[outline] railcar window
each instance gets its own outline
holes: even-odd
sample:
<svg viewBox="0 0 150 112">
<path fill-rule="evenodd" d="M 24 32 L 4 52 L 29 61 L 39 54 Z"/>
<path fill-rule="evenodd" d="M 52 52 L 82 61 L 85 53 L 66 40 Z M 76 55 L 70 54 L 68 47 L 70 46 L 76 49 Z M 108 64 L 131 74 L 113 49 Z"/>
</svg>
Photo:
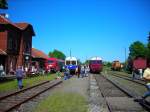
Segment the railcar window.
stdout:
<svg viewBox="0 0 150 112">
<path fill-rule="evenodd" d="M 76 61 L 72 61 L 72 65 L 76 65 Z"/>
<path fill-rule="evenodd" d="M 50 64 L 55 62 L 51 60 L 48 60 L 49 65 Z"/>
<path fill-rule="evenodd" d="M 94 60 L 89 63 L 93 64 L 101 64 L 103 62 L 100 60 Z"/>
<path fill-rule="evenodd" d="M 103 62 L 99 60 L 99 61 L 96 62 L 99 64 L 101 64 Z"/>
<path fill-rule="evenodd" d="M 69 65 L 70 63 L 70 61 L 66 61 L 66 65 Z"/>
</svg>

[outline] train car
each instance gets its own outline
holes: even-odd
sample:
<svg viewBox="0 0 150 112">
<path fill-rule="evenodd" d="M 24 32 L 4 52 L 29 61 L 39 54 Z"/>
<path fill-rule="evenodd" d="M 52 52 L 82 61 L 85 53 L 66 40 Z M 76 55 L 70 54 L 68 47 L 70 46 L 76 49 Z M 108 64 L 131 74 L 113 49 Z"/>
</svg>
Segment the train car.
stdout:
<svg viewBox="0 0 150 112">
<path fill-rule="evenodd" d="M 134 74 L 135 72 L 137 75 L 140 69 L 143 71 L 146 69 L 148 60 L 145 58 L 138 56 L 140 57 L 137 57 L 133 59 L 128 59 L 128 62 L 127 69 L 129 72 Z"/>
<path fill-rule="evenodd" d="M 133 62 L 132 66 L 133 64 L 132 69 L 132 74 L 140 74 L 140 69 L 143 74 L 144 69 L 146 69 L 147 65 L 147 60 L 144 58 L 140 57 L 136 57 L 133 61 Z"/>
<path fill-rule="evenodd" d="M 98 57 L 93 57 L 89 60 L 89 64 L 90 72 L 93 73 L 97 73 L 101 72 L 103 67 L 102 58 Z"/>
<path fill-rule="evenodd" d="M 115 71 L 120 71 L 122 67 L 122 65 L 119 60 L 116 60 L 112 62 L 112 66 L 111 69 Z"/>
<path fill-rule="evenodd" d="M 77 59 L 74 57 L 67 57 L 65 60 L 65 68 L 68 68 L 71 74 L 75 74 L 75 71 L 78 65 Z"/>
<path fill-rule="evenodd" d="M 60 59 L 54 58 L 48 58 L 45 63 L 45 66 L 46 72 L 53 72 L 62 71 L 64 66 L 65 66 L 65 61 Z"/>
</svg>

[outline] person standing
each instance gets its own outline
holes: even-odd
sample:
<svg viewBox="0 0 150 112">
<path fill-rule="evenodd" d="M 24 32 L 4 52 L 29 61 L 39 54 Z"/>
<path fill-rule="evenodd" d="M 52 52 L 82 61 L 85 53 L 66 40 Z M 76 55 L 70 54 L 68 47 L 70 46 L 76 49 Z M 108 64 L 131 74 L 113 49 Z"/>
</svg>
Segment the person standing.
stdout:
<svg viewBox="0 0 150 112">
<path fill-rule="evenodd" d="M 143 70 L 142 69 L 138 69 L 139 71 L 140 78 L 143 78 Z"/>
<path fill-rule="evenodd" d="M 81 77 L 83 78 L 85 74 L 85 69 L 83 65 L 81 67 Z"/>
<path fill-rule="evenodd" d="M 80 64 L 79 66 L 78 64 L 78 69 L 77 74 L 78 78 L 80 78 L 81 68 Z"/>
<path fill-rule="evenodd" d="M 143 77 L 146 81 L 147 82 L 146 87 L 148 91 L 144 93 L 143 97 L 141 98 L 146 99 L 149 95 L 150 97 L 150 63 L 148 67 L 149 68 L 146 68 L 144 72 Z"/>
<path fill-rule="evenodd" d="M 69 78 L 70 72 L 68 68 L 66 68 L 64 74 L 64 80 L 70 79 Z"/>
<path fill-rule="evenodd" d="M 148 91 L 146 91 L 142 97 L 143 98 L 135 98 L 134 101 L 139 102 L 143 102 L 149 95 L 150 97 L 150 63 L 147 68 L 144 70 L 143 77 L 145 79 L 146 83 L 146 87 Z"/>
<path fill-rule="evenodd" d="M 16 71 L 16 76 L 18 84 L 19 89 L 22 89 L 23 87 L 22 81 L 24 74 L 23 70 L 22 70 L 21 66 L 18 66 L 17 70 Z"/>
<path fill-rule="evenodd" d="M 2 76 L 4 71 L 3 66 L 1 63 L 0 68 L 0 76 Z"/>
</svg>

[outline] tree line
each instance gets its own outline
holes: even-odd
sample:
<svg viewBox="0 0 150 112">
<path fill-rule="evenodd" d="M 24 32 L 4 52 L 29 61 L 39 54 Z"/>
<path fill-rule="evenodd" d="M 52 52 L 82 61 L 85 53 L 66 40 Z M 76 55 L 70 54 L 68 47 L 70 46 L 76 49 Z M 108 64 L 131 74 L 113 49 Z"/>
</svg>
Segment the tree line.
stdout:
<svg viewBox="0 0 150 112">
<path fill-rule="evenodd" d="M 135 58 L 140 56 L 141 57 L 145 58 L 149 60 L 150 58 L 150 32 L 148 38 L 147 36 L 148 42 L 146 44 L 142 43 L 143 42 L 137 41 L 133 42 L 129 47 L 129 54 L 128 59 L 132 59 L 131 60 Z"/>
<path fill-rule="evenodd" d="M 8 5 L 6 0 L 0 0 L 0 9 L 8 9 Z"/>
<path fill-rule="evenodd" d="M 63 52 L 56 49 L 52 50 L 54 51 L 50 51 L 48 55 L 50 56 L 48 57 L 52 57 L 60 59 L 65 60 L 66 56 Z"/>
</svg>

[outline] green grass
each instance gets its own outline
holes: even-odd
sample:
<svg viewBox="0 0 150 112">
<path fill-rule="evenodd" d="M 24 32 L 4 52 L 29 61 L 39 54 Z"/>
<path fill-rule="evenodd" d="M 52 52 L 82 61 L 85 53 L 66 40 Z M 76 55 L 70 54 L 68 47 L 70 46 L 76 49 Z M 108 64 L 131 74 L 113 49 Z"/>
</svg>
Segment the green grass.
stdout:
<svg viewBox="0 0 150 112">
<path fill-rule="evenodd" d="M 52 80 L 56 78 L 56 75 L 52 74 L 47 74 L 49 75 L 46 75 L 34 77 L 23 79 L 23 83 L 24 87 L 28 87 L 39 83 L 43 81 L 50 80 Z M 5 92 L 15 90 L 18 88 L 17 85 L 17 80 L 13 80 L 13 81 L 6 82 L 4 83 L 0 83 L 0 92 Z"/>
<path fill-rule="evenodd" d="M 52 95 L 47 98 L 38 104 L 38 105 L 33 112 L 87 112 L 87 103 L 84 97 L 78 94 L 74 93 L 56 93 Z"/>
</svg>

